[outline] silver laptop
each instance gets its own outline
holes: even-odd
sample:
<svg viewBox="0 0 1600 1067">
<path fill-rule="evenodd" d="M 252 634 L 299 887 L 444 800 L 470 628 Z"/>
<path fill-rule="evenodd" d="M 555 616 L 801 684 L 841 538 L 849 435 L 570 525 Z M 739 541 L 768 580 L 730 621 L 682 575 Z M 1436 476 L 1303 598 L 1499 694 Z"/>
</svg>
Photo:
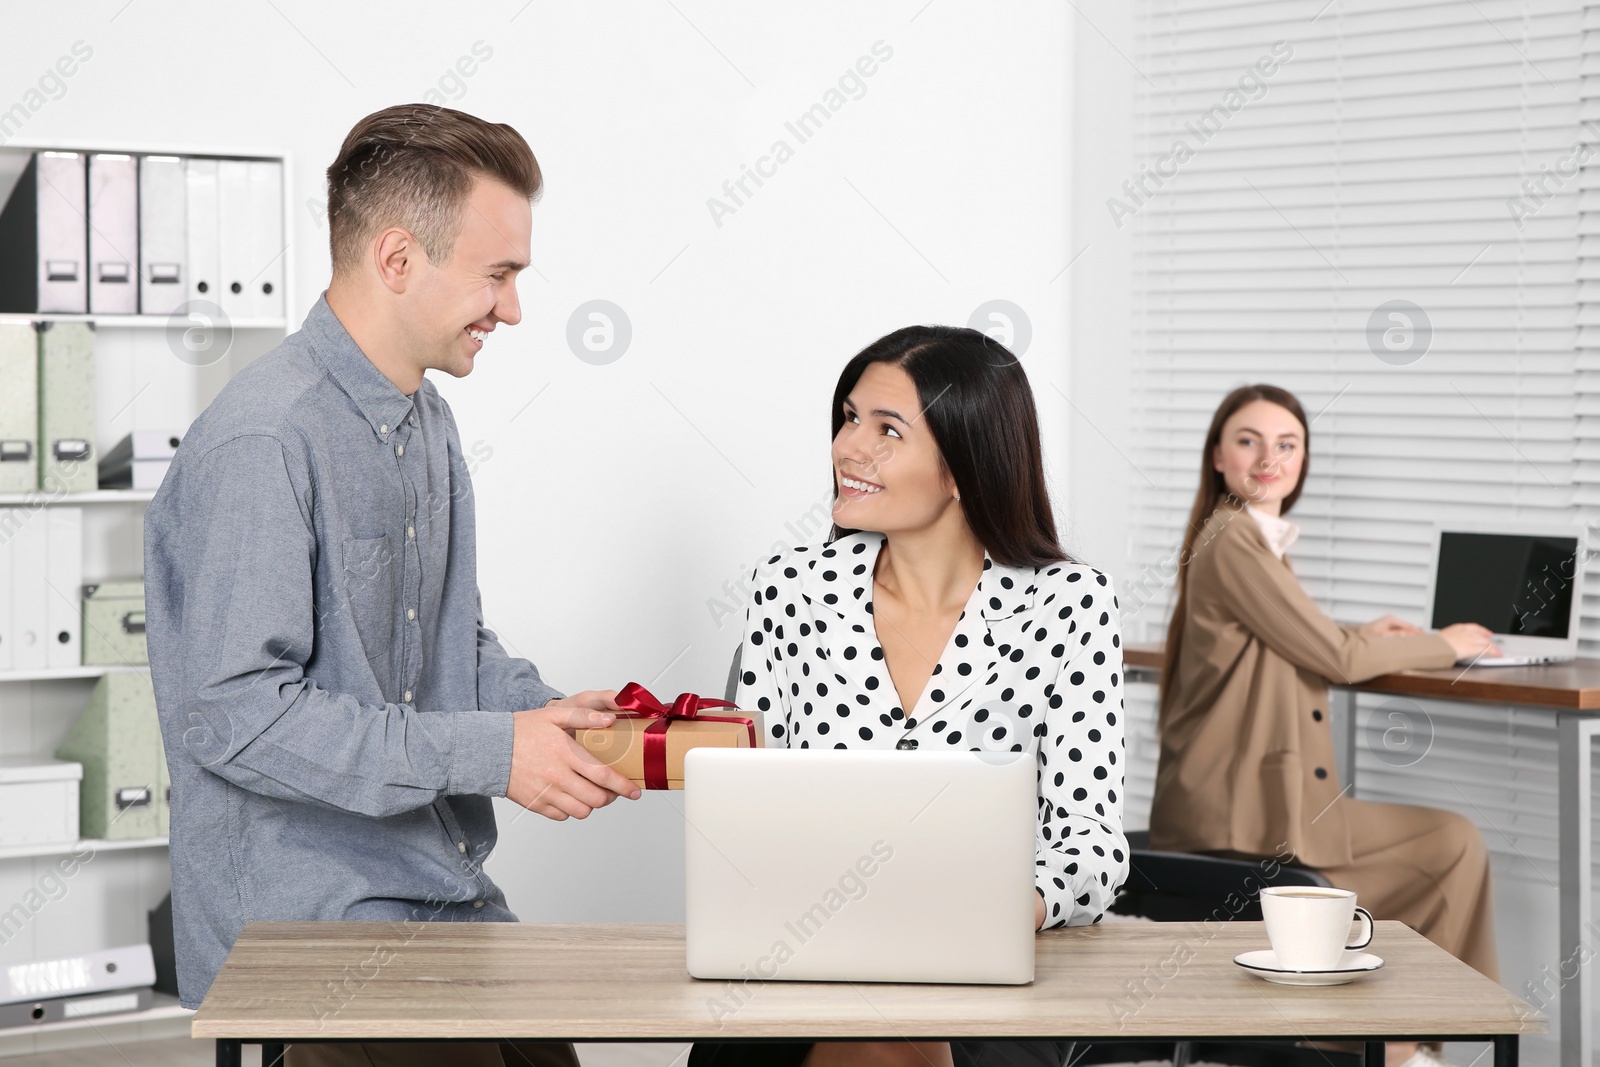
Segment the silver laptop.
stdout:
<svg viewBox="0 0 1600 1067">
<path fill-rule="evenodd" d="M 1577 614 L 1581 602 L 1583 570 L 1578 532 L 1570 528 L 1512 528 L 1456 524 L 1437 528 L 1428 612 L 1429 626 L 1435 630 L 1457 622 L 1476 622 L 1491 630 L 1503 656 L 1481 656 L 1461 663 L 1480 667 L 1517 666 L 1568 661 L 1577 655 Z"/>
<path fill-rule="evenodd" d="M 685 763 L 687 962 L 691 977 L 756 983 L 777 980 L 1006 984 L 1031 983 L 1034 971 L 1036 764 L 1032 753 L 931 753 L 876 751 L 699 748 L 688 752 Z"/>
</svg>

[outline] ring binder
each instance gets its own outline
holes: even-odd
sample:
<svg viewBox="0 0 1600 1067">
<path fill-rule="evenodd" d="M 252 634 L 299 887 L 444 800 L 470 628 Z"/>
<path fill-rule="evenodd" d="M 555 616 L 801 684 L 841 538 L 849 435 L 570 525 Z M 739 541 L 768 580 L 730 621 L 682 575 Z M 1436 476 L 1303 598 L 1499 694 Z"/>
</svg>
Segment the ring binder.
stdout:
<svg viewBox="0 0 1600 1067">
<path fill-rule="evenodd" d="M 88 288 L 84 265 L 88 253 L 86 160 L 80 152 L 34 152 L 0 214 L 0 311 L 84 313 L 88 310 Z"/>
</svg>

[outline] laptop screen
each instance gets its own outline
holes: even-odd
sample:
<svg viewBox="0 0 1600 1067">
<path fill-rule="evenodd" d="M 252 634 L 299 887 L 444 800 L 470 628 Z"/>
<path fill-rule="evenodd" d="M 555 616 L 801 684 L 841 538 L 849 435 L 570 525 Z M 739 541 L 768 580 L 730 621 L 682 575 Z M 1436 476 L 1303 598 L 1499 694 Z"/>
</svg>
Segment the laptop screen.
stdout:
<svg viewBox="0 0 1600 1067">
<path fill-rule="evenodd" d="M 1435 629 L 1459 622 L 1477 622 L 1497 634 L 1567 639 L 1577 552 L 1577 537 L 1442 531 L 1440 537 L 1431 627 Z"/>
</svg>

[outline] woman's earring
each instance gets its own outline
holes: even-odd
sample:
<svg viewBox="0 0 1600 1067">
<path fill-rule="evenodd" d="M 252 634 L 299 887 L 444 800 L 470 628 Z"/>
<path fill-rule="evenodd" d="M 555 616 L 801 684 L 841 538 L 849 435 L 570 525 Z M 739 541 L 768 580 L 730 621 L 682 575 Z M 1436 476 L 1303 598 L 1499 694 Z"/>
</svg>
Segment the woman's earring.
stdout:
<svg viewBox="0 0 1600 1067">
<path fill-rule="evenodd" d="M 955 500 L 960 503 L 961 500 L 961 496 L 959 492 L 960 491 L 956 491 L 955 496 Z"/>
</svg>

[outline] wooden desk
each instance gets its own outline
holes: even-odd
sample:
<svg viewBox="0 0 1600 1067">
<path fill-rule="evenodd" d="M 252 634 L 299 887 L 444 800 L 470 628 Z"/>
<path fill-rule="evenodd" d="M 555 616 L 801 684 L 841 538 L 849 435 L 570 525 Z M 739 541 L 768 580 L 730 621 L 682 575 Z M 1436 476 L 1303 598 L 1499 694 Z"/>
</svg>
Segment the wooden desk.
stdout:
<svg viewBox="0 0 1600 1067">
<path fill-rule="evenodd" d="M 1524 707 L 1600 714 L 1600 660 L 1580 659 L 1568 663 L 1506 668 L 1452 668 L 1432 670 L 1413 670 L 1384 675 L 1346 688 L 1359 692 L 1395 694 L 1439 699 L 1516 705 Z M 1124 650 L 1125 668 L 1130 672 L 1159 674 L 1162 667 L 1162 644 L 1128 644 Z"/>
<path fill-rule="evenodd" d="M 1346 986 L 1323 988 L 1277 987 L 1247 974 L 1230 961 L 1237 953 L 1267 946 L 1262 923 L 1117 923 L 1047 932 L 1037 938 L 1036 980 L 1029 986 L 987 986 L 697 981 L 686 973 L 683 927 L 667 925 L 420 924 L 410 930 L 397 923 L 251 923 L 246 927 L 191 1024 L 195 1038 L 217 1038 L 217 1064 L 238 1065 L 241 1043 L 269 1041 L 541 1039 L 584 1041 L 1031 1038 L 1113 1041 L 1202 1038 L 1362 1039 L 1381 1058 L 1380 1039 L 1492 1040 L 1498 1067 L 1516 1067 L 1518 1035 L 1547 1029 L 1542 1014 L 1397 922 L 1379 922 L 1373 946 L 1387 966 Z"/>
<path fill-rule="evenodd" d="M 1385 675 L 1354 685 L 1330 688 L 1330 713 L 1344 724 L 1340 756 L 1342 776 L 1348 789 L 1354 789 L 1357 723 L 1356 694 L 1364 692 L 1512 706 L 1548 713 L 1555 719 L 1558 736 L 1559 960 L 1587 960 L 1584 936 L 1593 927 L 1591 766 L 1593 741 L 1600 728 L 1600 660 L 1579 659 L 1569 663 L 1521 667 L 1414 670 Z M 1593 967 L 1579 966 L 1575 977 L 1562 983 L 1560 991 L 1561 1062 L 1564 1067 L 1591 1067 L 1593 1046 L 1591 1005 L 1594 1001 Z M 1128 644 L 1124 650 L 1125 672 L 1133 679 L 1157 680 L 1162 668 L 1162 644 Z"/>
</svg>

